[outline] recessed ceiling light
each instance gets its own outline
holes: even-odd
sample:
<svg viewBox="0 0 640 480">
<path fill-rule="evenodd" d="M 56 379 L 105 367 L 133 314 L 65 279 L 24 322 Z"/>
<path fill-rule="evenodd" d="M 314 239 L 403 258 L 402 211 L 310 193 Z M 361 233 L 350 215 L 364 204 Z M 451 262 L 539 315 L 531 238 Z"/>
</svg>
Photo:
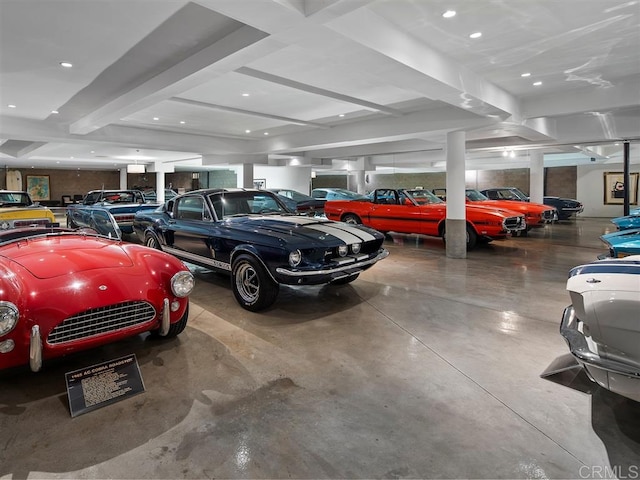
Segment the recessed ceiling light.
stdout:
<svg viewBox="0 0 640 480">
<path fill-rule="evenodd" d="M 89 152 L 92 154 L 94 154 L 96 152 L 92 150 L 92 151 Z"/>
<path fill-rule="evenodd" d="M 184 121 L 180 121 L 180 124 L 186 124 L 186 122 Z"/>
<path fill-rule="evenodd" d="M 248 93 L 242 93 L 242 96 L 244 97 L 248 97 L 251 95 Z"/>
<path fill-rule="evenodd" d="M 476 32 L 469 35 L 470 38 L 475 39 L 479 38 L 483 35 L 482 34 L 481 32 Z"/>
<path fill-rule="evenodd" d="M 264 135 L 267 136 L 269 135 L 269 132 L 264 132 Z"/>
<path fill-rule="evenodd" d="M 533 83 L 533 86 L 538 86 L 542 85 L 542 82 L 541 81 L 537 81 Z"/>
<path fill-rule="evenodd" d="M 69 157 L 70 159 L 74 159 L 74 157 L 72 156 Z"/>
<path fill-rule="evenodd" d="M 8 106 L 7 104 L 8 108 L 17 108 L 16 105 L 12 104 L 8 104 Z"/>
<path fill-rule="evenodd" d="M 251 133 L 251 130 L 245 130 L 245 133 Z"/>
<path fill-rule="evenodd" d="M 346 115 L 344 114 L 339 114 L 339 117 L 343 117 Z"/>
<path fill-rule="evenodd" d="M 532 74 L 528 72 L 524 73 L 523 74 L 522 72 L 521 77 L 528 77 Z"/>
<path fill-rule="evenodd" d="M 155 121 L 158 121 L 159 119 L 159 117 L 153 117 L 154 122 Z"/>
<path fill-rule="evenodd" d="M 71 68 L 73 67 L 72 63 L 68 62 L 60 62 L 60 65 L 65 68 Z"/>
<path fill-rule="evenodd" d="M 51 113 L 52 114 L 58 114 L 60 113 L 56 110 L 52 110 Z"/>
<path fill-rule="evenodd" d="M 445 18 L 450 18 L 455 16 L 456 15 L 456 11 L 452 10 L 447 10 L 441 15 Z"/>
</svg>

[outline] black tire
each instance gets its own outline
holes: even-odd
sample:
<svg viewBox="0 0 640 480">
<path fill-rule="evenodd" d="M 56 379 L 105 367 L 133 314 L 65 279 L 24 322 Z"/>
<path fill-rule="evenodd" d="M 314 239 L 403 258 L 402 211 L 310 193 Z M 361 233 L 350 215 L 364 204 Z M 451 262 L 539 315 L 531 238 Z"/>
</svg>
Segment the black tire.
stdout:
<svg viewBox="0 0 640 480">
<path fill-rule="evenodd" d="M 184 314 L 178 322 L 171 324 L 169 330 L 167 334 L 164 338 L 171 338 L 175 337 L 181 333 L 186 327 L 188 319 L 189 313 L 189 305 L 188 303 Z"/>
<path fill-rule="evenodd" d="M 477 246 L 478 240 L 478 236 L 474 229 L 468 223 L 466 227 L 467 235 L 467 250 L 471 250 L 475 248 Z"/>
<path fill-rule="evenodd" d="M 359 274 L 358 274 L 342 278 L 338 280 L 331 282 L 331 284 L 336 285 L 344 285 L 352 282 L 356 280 L 359 276 Z"/>
<path fill-rule="evenodd" d="M 279 286 L 268 274 L 260 262 L 253 256 L 246 254 L 240 254 L 233 262 L 232 268 L 231 283 L 234 295 L 239 304 L 247 310 L 255 312 L 266 308 L 273 304 L 278 294 Z"/>
<path fill-rule="evenodd" d="M 350 224 L 362 224 L 361 220 L 357 215 L 353 214 L 347 214 L 342 217 L 342 222 Z"/>
<path fill-rule="evenodd" d="M 161 250 L 161 248 L 160 243 L 155 235 L 148 233 L 145 236 L 145 246 L 149 247 L 154 249 Z"/>
<path fill-rule="evenodd" d="M 467 250 L 472 250 L 477 246 L 478 240 L 478 236 L 474 229 L 468 223 L 466 226 L 466 234 L 467 240 L 466 244 L 467 246 Z M 444 242 L 446 246 L 446 231 L 444 226 L 441 231 L 441 235 Z"/>
</svg>

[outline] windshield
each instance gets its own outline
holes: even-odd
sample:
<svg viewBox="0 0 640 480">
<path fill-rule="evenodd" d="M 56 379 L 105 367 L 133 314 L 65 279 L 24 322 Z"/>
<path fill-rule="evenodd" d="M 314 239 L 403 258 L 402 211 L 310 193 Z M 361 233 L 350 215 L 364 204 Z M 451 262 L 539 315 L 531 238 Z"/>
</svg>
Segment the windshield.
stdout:
<svg viewBox="0 0 640 480">
<path fill-rule="evenodd" d="M 275 194 L 266 191 L 252 192 L 235 192 L 219 193 L 210 195 L 210 199 L 213 205 L 217 218 L 221 219 L 229 217 L 256 214 L 293 213 L 279 200 Z"/>
<path fill-rule="evenodd" d="M 478 191 L 473 189 L 467 189 L 465 193 L 468 200 L 473 201 L 484 201 L 489 199 L 484 195 Z"/>
<path fill-rule="evenodd" d="M 523 192 L 516 188 L 511 188 L 507 189 L 498 190 L 498 199 L 515 200 L 528 201 L 528 198 Z"/>
<path fill-rule="evenodd" d="M 405 193 L 419 205 L 439 203 L 444 203 L 442 200 L 428 190 L 405 190 Z"/>
<path fill-rule="evenodd" d="M 29 206 L 33 204 L 29 196 L 26 192 L 0 192 L 0 207 L 23 206 Z"/>
</svg>

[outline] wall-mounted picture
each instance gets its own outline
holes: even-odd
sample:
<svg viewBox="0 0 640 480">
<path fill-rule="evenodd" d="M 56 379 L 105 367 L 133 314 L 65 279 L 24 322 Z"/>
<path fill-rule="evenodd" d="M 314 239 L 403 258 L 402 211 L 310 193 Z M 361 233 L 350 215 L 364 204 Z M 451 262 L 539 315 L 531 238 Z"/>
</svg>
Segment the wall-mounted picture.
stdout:
<svg viewBox="0 0 640 480">
<path fill-rule="evenodd" d="M 623 205 L 626 187 L 623 172 L 604 172 L 604 205 Z M 630 204 L 635 205 L 638 203 L 638 181 L 639 173 L 630 173 L 629 178 L 629 200 Z"/>
<path fill-rule="evenodd" d="M 253 184 L 254 184 L 254 188 L 259 189 L 265 189 L 266 187 L 266 179 L 254 179 Z"/>
<path fill-rule="evenodd" d="M 30 195 L 33 201 L 47 201 L 51 199 L 50 190 L 50 186 L 49 175 L 26 175 L 26 190 Z"/>
</svg>

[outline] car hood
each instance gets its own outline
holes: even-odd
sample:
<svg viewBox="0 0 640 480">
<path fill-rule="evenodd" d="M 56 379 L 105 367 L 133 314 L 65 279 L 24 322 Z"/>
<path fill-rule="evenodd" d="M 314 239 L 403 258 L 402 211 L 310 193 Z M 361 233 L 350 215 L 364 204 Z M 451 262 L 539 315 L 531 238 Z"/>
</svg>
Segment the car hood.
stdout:
<svg viewBox="0 0 640 480">
<path fill-rule="evenodd" d="M 375 240 L 380 234 L 366 227 L 350 225 L 345 223 L 319 219 L 313 217 L 292 215 L 267 215 L 259 216 L 234 217 L 226 220 L 227 224 L 232 228 L 265 234 L 276 234 L 281 239 L 294 241 L 302 239 L 326 245 L 350 244 Z"/>
<path fill-rule="evenodd" d="M 42 206 L 30 206 L 28 207 L 4 207 L 0 208 L 0 218 L 28 218 L 32 217 L 34 213 L 40 215 L 44 214 L 47 215 L 50 213 L 49 209 Z"/>
<path fill-rule="evenodd" d="M 496 216 L 507 217 L 517 216 L 521 216 L 522 213 L 512 210 L 505 209 L 490 205 L 472 204 L 466 204 L 466 208 L 470 211 L 474 211 Z"/>
<path fill-rule="evenodd" d="M 599 238 L 609 246 L 619 247 L 623 245 L 628 244 L 632 247 L 631 243 L 640 248 L 640 228 L 635 228 L 637 229 L 633 229 L 618 231 L 603 235 Z"/>
<path fill-rule="evenodd" d="M 100 238 L 80 236 L 76 237 L 53 237 L 17 242 L 2 248 L 1 255 L 25 268 L 35 277 L 42 279 L 48 279 L 94 269 L 117 268 L 132 266 L 133 262 L 122 247 L 120 243 Z"/>
<path fill-rule="evenodd" d="M 487 200 L 485 201 L 479 201 L 475 204 L 478 205 L 496 207 L 513 211 L 522 213 L 539 214 L 545 211 L 555 209 L 555 207 L 542 204 L 510 200 Z"/>
</svg>

